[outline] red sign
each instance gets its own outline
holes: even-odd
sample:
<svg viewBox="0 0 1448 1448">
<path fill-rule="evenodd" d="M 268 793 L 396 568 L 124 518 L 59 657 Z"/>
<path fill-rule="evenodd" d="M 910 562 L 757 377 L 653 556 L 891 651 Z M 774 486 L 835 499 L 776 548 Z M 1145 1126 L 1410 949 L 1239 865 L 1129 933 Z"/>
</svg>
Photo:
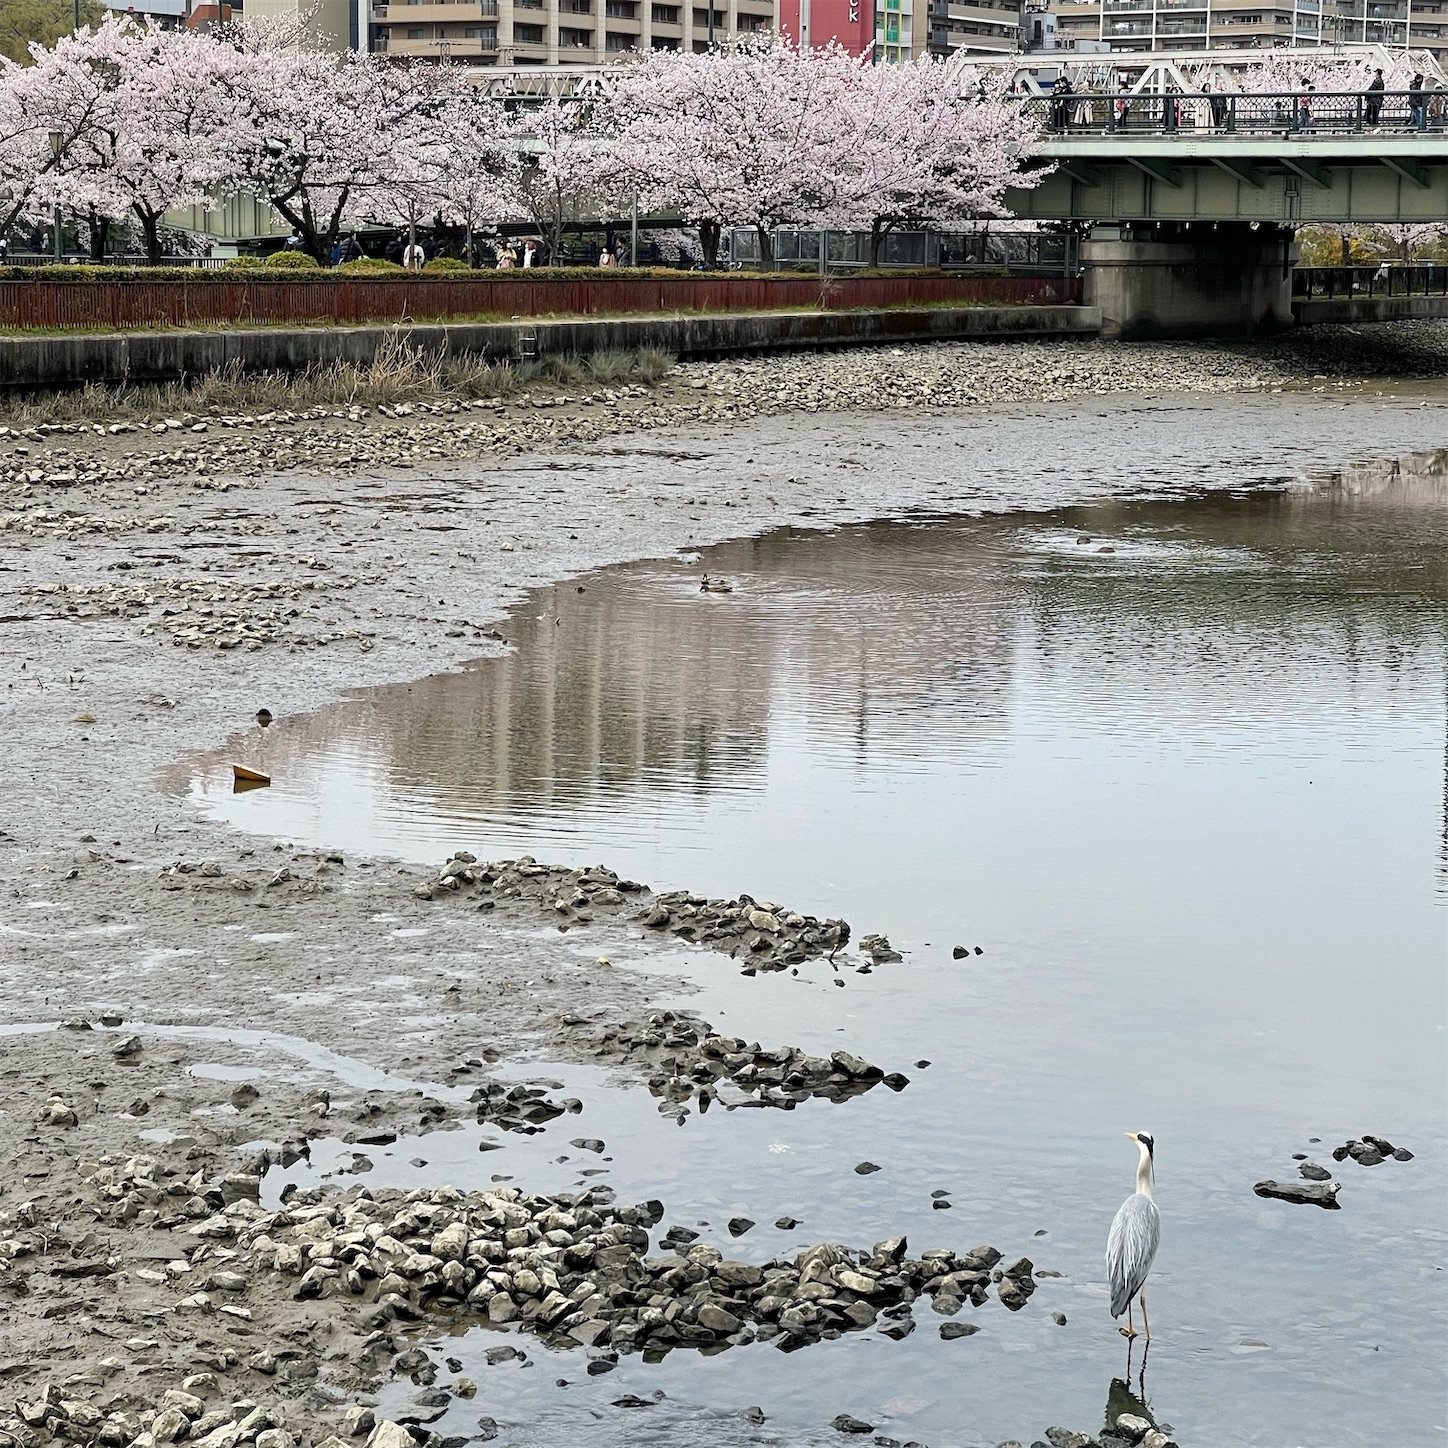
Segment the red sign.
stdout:
<svg viewBox="0 0 1448 1448">
<path fill-rule="evenodd" d="M 813 46 L 821 47 L 836 39 L 850 54 L 863 55 L 872 49 L 875 39 L 874 0 L 780 0 L 780 29 L 804 47 Z"/>
</svg>

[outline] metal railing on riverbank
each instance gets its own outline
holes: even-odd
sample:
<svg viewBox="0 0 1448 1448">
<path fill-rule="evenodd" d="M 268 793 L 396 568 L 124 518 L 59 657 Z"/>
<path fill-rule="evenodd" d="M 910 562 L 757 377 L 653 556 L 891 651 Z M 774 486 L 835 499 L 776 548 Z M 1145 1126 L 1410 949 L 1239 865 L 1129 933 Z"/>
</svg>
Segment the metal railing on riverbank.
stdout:
<svg viewBox="0 0 1448 1448">
<path fill-rule="evenodd" d="M 61 265 L 145 266 L 144 257 L 108 256 L 103 263 L 95 263 L 87 256 L 67 254 L 59 263 L 52 253 L 9 252 L 0 257 L 0 265 L 20 267 L 45 267 Z M 161 258 L 159 265 L 169 268 L 186 268 L 206 271 L 219 270 L 225 266 L 227 258 L 218 256 L 168 255 Z"/>
<path fill-rule="evenodd" d="M 1363 298 L 1423 296 L 1448 296 L 1448 264 L 1429 263 L 1417 265 L 1340 266 L 1336 267 L 1298 267 L 1293 272 L 1293 296 L 1301 298 Z"/>
<path fill-rule="evenodd" d="M 1306 87 L 1292 92 L 1260 93 L 1223 91 L 1099 94 L 1088 91 L 1055 92 L 1023 99 L 1024 110 L 1046 131 L 1058 134 L 1219 134 L 1272 135 L 1367 134 L 1385 135 L 1448 131 L 1448 90 L 1323 92 Z"/>
</svg>

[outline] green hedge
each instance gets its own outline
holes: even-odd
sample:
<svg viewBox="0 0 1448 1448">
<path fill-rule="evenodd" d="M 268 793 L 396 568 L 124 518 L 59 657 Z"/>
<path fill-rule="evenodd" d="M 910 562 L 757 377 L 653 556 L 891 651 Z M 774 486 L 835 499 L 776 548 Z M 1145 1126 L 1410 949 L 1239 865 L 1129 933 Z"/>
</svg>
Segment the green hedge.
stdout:
<svg viewBox="0 0 1448 1448">
<path fill-rule="evenodd" d="M 398 264 L 382 258 L 360 257 L 341 264 L 336 270 L 338 275 L 351 276 L 369 276 L 406 275 L 405 269 Z"/>
</svg>

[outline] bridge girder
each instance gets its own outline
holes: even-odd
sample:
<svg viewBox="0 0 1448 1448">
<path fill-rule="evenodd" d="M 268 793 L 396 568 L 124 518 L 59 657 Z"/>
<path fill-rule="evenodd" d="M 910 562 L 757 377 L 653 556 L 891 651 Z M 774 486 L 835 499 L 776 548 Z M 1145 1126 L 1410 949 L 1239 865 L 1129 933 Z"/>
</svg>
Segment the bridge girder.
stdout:
<svg viewBox="0 0 1448 1448">
<path fill-rule="evenodd" d="M 1287 224 L 1448 222 L 1448 147 L 1439 135 L 1284 137 L 1199 137 L 1187 135 L 1088 135 L 1053 138 L 1042 157 L 1060 168 L 1034 189 L 1008 192 L 1007 203 L 1018 216 L 1035 219 L 1091 221 L 1238 221 Z"/>
</svg>

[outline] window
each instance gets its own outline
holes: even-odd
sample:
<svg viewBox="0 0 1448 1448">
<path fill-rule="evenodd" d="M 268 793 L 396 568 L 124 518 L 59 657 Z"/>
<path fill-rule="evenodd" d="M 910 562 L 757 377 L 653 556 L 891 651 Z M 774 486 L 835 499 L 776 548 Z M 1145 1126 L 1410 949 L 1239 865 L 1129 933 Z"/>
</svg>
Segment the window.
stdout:
<svg viewBox="0 0 1448 1448">
<path fill-rule="evenodd" d="M 424 27 L 420 26 L 408 27 L 406 31 L 406 38 L 410 40 L 422 40 L 424 37 Z"/>
<path fill-rule="evenodd" d="M 633 0 L 606 0 L 605 7 L 605 14 L 610 17 L 632 19 L 636 17 L 637 7 Z"/>
<path fill-rule="evenodd" d="M 678 52 L 679 43 L 677 39 L 654 36 L 651 41 L 652 49 Z"/>
<path fill-rule="evenodd" d="M 526 44 L 544 44 L 544 26 L 534 24 L 522 24 L 515 22 L 513 26 L 513 38 L 515 43 Z"/>
<path fill-rule="evenodd" d="M 591 0 L 562 0 L 560 7 L 560 13 L 583 14 L 587 15 L 592 13 L 592 5 Z"/>
<path fill-rule="evenodd" d="M 673 24 L 679 24 L 679 8 L 673 5 L 653 4 L 651 12 L 654 23 Z"/>
<path fill-rule="evenodd" d="M 481 49 L 489 50 L 497 48 L 497 38 L 498 34 L 496 26 L 475 26 L 465 29 L 465 38 L 478 41 Z"/>
<path fill-rule="evenodd" d="M 558 43 L 561 48 L 590 48 L 593 43 L 593 34 L 591 30 L 587 30 L 564 27 L 560 26 L 558 34 Z"/>
<path fill-rule="evenodd" d="M 609 32 L 606 35 L 606 42 L 605 49 L 609 52 L 621 52 L 629 50 L 635 43 L 636 37 L 628 34 Z"/>
</svg>

